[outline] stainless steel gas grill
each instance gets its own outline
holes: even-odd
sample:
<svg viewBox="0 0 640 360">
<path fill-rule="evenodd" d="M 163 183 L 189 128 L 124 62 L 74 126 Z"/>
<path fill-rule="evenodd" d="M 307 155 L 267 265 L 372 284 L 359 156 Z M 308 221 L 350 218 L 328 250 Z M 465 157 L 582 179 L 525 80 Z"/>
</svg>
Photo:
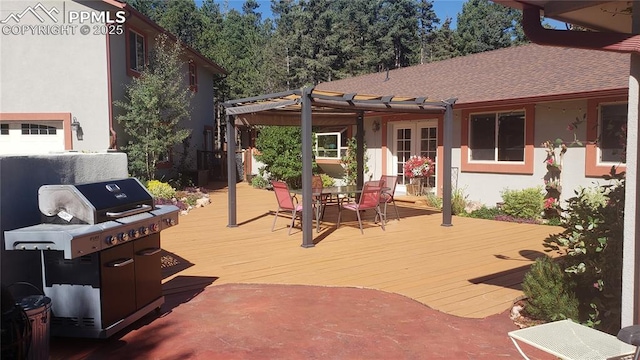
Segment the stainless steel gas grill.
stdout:
<svg viewBox="0 0 640 360">
<path fill-rule="evenodd" d="M 5 246 L 6 250 L 40 251 L 43 274 L 43 291 L 52 301 L 51 335 L 79 337 L 104 338 L 112 335 L 163 304 L 161 284 L 160 231 L 178 224 L 179 209 L 172 205 L 154 205 L 152 196 L 136 178 L 128 178 L 104 182 L 72 185 L 43 185 L 38 192 L 38 204 L 44 223 L 5 232 Z"/>
</svg>

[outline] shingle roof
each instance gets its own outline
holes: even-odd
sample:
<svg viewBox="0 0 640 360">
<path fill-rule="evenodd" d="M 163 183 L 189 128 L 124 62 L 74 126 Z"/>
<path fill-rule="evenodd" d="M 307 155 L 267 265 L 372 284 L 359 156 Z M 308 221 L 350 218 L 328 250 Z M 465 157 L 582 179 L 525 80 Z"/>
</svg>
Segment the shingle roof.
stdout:
<svg viewBox="0 0 640 360">
<path fill-rule="evenodd" d="M 562 95 L 628 89 L 630 55 L 601 51 L 543 46 L 533 44 L 507 48 L 389 71 L 388 79 L 386 71 L 319 84 L 316 89 L 352 93 L 361 93 L 406 96 L 426 96 L 432 100 L 441 100 L 453 97 L 459 98 L 455 105 L 478 103 L 507 101 L 511 99 L 536 98 L 551 98 Z"/>
</svg>

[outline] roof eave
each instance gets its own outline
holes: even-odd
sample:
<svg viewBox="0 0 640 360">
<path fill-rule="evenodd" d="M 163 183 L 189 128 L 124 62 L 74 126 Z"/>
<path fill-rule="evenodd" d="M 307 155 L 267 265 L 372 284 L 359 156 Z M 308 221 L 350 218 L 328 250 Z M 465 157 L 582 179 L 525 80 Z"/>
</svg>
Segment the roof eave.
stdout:
<svg viewBox="0 0 640 360">
<path fill-rule="evenodd" d="M 115 0 L 102 0 L 103 2 L 126 11 L 154 29 L 160 33 L 165 34 L 174 41 L 178 40 L 175 36 L 140 12 L 128 4 Z M 212 72 L 217 74 L 228 75 L 227 71 L 219 65 L 207 58 L 199 52 L 188 45 L 183 43 L 182 45 L 188 52 L 196 57 L 200 62 L 204 63 L 204 66 L 210 68 Z"/>
</svg>

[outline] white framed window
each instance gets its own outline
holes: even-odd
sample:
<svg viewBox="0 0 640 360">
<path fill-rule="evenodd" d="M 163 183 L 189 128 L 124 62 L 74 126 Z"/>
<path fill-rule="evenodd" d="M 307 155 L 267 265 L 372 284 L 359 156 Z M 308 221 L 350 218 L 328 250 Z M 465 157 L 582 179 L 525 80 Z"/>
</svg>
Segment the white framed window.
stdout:
<svg viewBox="0 0 640 360">
<path fill-rule="evenodd" d="M 524 162 L 525 156 L 525 132 L 526 124 L 524 111 L 512 111 L 508 112 L 503 112 L 474 114 L 470 115 L 469 122 L 469 162 Z"/>
<path fill-rule="evenodd" d="M 598 127 L 598 163 L 620 163 L 622 159 L 622 154 L 626 140 L 626 130 L 628 111 L 628 103 L 616 103 L 614 104 L 601 104 L 599 108 Z"/>
<path fill-rule="evenodd" d="M 9 135 L 9 124 L 0 124 L 0 135 Z"/>
<path fill-rule="evenodd" d="M 341 131 L 329 132 L 320 132 L 316 134 L 315 154 L 317 159 L 340 159 L 346 155 L 347 147 L 347 136 L 346 134 L 347 130 L 346 128 Z"/>
<path fill-rule="evenodd" d="M 21 131 L 22 135 L 57 135 L 57 129 L 55 126 L 51 126 L 29 123 L 22 123 L 21 126 Z"/>
<path fill-rule="evenodd" d="M 195 92 L 197 92 L 198 88 L 197 69 L 196 63 L 193 61 L 189 61 L 188 66 L 188 71 L 189 85 L 191 90 Z"/>
<path fill-rule="evenodd" d="M 128 49 L 127 47 L 128 64 L 129 70 L 135 73 L 140 73 L 144 69 L 146 57 L 146 41 L 145 37 L 141 34 L 131 29 L 128 29 Z"/>
</svg>

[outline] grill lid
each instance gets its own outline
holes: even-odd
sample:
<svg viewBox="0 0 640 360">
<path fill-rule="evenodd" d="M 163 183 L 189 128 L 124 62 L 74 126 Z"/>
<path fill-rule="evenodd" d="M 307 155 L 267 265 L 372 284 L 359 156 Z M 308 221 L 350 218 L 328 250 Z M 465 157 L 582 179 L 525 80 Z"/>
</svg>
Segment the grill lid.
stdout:
<svg viewBox="0 0 640 360">
<path fill-rule="evenodd" d="M 39 209 L 44 216 L 43 222 L 50 223 L 63 223 L 70 224 L 77 223 L 94 224 L 152 210 L 154 209 L 153 197 L 141 183 L 135 178 L 129 178 L 102 182 L 71 185 L 47 185 L 41 186 L 38 192 Z"/>
</svg>

